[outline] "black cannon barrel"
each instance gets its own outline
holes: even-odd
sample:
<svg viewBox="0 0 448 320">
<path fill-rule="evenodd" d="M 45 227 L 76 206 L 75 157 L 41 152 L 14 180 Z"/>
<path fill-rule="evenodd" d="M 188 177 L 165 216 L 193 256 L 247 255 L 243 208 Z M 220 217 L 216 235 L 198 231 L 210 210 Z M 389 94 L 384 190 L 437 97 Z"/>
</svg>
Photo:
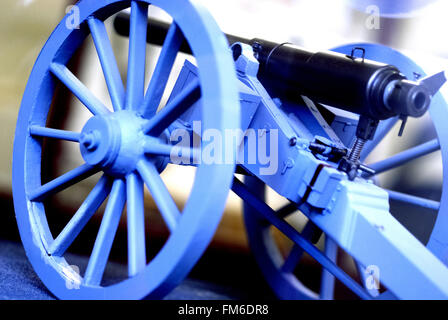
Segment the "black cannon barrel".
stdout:
<svg viewBox="0 0 448 320">
<path fill-rule="evenodd" d="M 148 24 L 147 41 L 148 43 L 161 46 L 164 41 L 169 28 L 171 24 L 155 19 L 149 19 Z M 119 13 L 114 20 L 114 27 L 117 33 L 122 36 L 128 37 L 130 28 L 130 15 L 126 13 Z M 229 44 L 240 42 L 250 44 L 250 40 L 236 36 L 230 35 L 226 35 Z M 184 53 L 191 54 L 191 50 L 187 42 L 185 41 L 181 46 L 180 51 Z"/>
<path fill-rule="evenodd" d="M 260 64 L 258 78 L 281 97 L 290 97 L 295 98 L 299 95 L 305 95 L 317 102 L 330 105 L 374 119 L 381 120 L 399 115 L 404 116 L 418 117 L 424 114 L 429 106 L 431 96 L 427 89 L 416 82 L 407 80 L 405 76 L 394 66 L 370 60 L 364 58 L 365 52 L 363 48 L 353 48 L 351 55 L 346 55 L 329 51 L 314 52 L 288 43 L 279 44 L 260 39 L 250 40 Z"/>
<path fill-rule="evenodd" d="M 354 48 L 351 56 L 327 51 L 315 52 L 287 43 L 280 44 L 260 39 L 248 39 L 226 34 L 227 39 L 230 45 L 237 43 L 243 43 L 251 45 L 260 64 L 258 77 L 277 97 L 296 98 L 300 95 L 305 95 L 317 102 L 329 105 L 365 116 L 372 119 L 381 120 L 396 116 L 407 116 L 418 117 L 424 114 L 429 107 L 431 95 L 425 87 L 414 81 L 410 81 L 394 66 L 381 63 L 363 58 L 365 53 L 363 48 Z M 149 18 L 147 43 L 162 45 L 170 24 Z M 129 15 L 123 13 L 116 16 L 114 26 L 119 35 L 129 36 Z M 181 52 L 192 53 L 186 41 L 181 47 Z M 238 52 L 238 44 L 232 48 Z M 234 53 L 234 59 L 239 56 Z"/>
</svg>

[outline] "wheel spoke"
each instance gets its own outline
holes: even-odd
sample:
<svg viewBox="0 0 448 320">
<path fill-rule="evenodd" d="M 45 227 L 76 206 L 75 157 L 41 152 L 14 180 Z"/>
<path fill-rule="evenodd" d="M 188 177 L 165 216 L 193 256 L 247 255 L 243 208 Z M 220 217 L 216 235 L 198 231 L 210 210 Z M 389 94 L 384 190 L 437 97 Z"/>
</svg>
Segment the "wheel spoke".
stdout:
<svg viewBox="0 0 448 320">
<path fill-rule="evenodd" d="M 292 249 L 281 268 L 282 271 L 288 273 L 292 273 L 295 269 L 299 262 L 304 252 L 304 250 L 299 245 L 295 244 L 294 244 Z M 316 228 L 315 224 L 310 221 L 308 221 L 304 228 L 302 232 L 302 235 L 305 239 L 310 240 L 313 236 L 317 228 Z"/>
<path fill-rule="evenodd" d="M 80 134 L 80 133 L 68 131 L 49 128 L 39 126 L 35 125 L 31 125 L 29 129 L 31 135 L 37 137 L 43 137 L 64 140 L 76 142 L 79 142 Z"/>
<path fill-rule="evenodd" d="M 334 295 L 335 277 L 329 272 L 324 268 L 322 271 L 321 283 L 320 292 L 320 298 L 323 300 L 334 300 Z M 336 264 L 337 262 L 337 257 L 338 247 L 336 243 L 326 235 L 325 242 L 325 255 L 332 261 Z"/>
<path fill-rule="evenodd" d="M 103 275 L 109 256 L 122 213 L 126 199 L 125 181 L 118 179 L 114 181 L 106 208 L 94 246 L 92 253 L 90 257 L 84 279 L 84 283 L 87 285 L 100 285 Z"/>
<path fill-rule="evenodd" d="M 148 120 L 144 127 L 144 132 L 151 135 L 155 136 L 159 136 L 170 124 L 178 118 L 190 107 L 196 102 L 198 101 L 201 95 L 199 79 L 195 79 L 175 97 L 158 113 L 153 117 Z"/>
<path fill-rule="evenodd" d="M 182 43 L 184 40 L 183 34 L 177 24 L 173 22 L 169 29 L 166 37 L 156 66 L 154 71 L 148 88 L 146 94 L 142 109 L 142 113 L 144 117 L 148 118 L 152 116 L 156 113 L 164 92 L 170 74 L 178 52 Z"/>
<path fill-rule="evenodd" d="M 175 229 L 180 218 L 180 213 L 174 201 L 159 174 L 154 164 L 146 161 L 140 161 L 137 165 L 137 169 L 144 181 L 148 188 L 166 223 L 170 231 L 173 232 Z"/>
<path fill-rule="evenodd" d="M 128 238 L 128 270 L 129 276 L 134 276 L 146 266 L 145 232 L 144 200 L 144 186 L 141 177 L 135 173 L 131 173 L 127 178 L 126 182 L 127 194 L 127 210 Z"/>
<path fill-rule="evenodd" d="M 133 110 L 131 109 L 138 110 L 144 98 L 145 75 L 146 55 L 147 22 L 148 16 L 148 5 L 139 3 L 136 1 L 132 1 L 131 6 L 130 31 L 129 38 L 129 51 L 128 66 L 127 81 L 126 104 L 126 109 Z"/>
<path fill-rule="evenodd" d="M 122 110 L 124 102 L 125 92 L 123 84 L 118 67 L 106 28 L 102 21 L 93 17 L 89 17 L 88 23 L 97 52 L 102 68 L 113 106 L 115 111 Z"/>
<path fill-rule="evenodd" d="M 86 106 L 92 114 L 96 115 L 103 114 L 107 114 L 111 112 L 104 106 L 102 102 L 97 99 L 89 90 L 68 68 L 61 64 L 57 63 L 51 63 L 50 69 L 55 76 Z"/>
<path fill-rule="evenodd" d="M 368 141 L 364 147 L 361 153 L 361 161 L 364 161 L 369 155 L 380 143 L 385 137 L 392 129 L 398 121 L 400 117 L 395 117 L 381 122 L 379 126 L 377 131 L 376 131 L 374 139 L 372 141 Z"/>
<path fill-rule="evenodd" d="M 297 211 L 297 206 L 295 203 L 291 202 L 289 202 L 289 203 L 277 210 L 276 213 L 279 217 L 284 218 Z"/>
<path fill-rule="evenodd" d="M 421 207 L 438 211 L 440 208 L 440 202 L 407 194 L 394 191 L 390 190 L 385 190 L 387 191 L 389 195 L 389 199 Z"/>
<path fill-rule="evenodd" d="M 110 193 L 112 183 L 108 177 L 102 176 L 101 178 L 88 196 L 72 218 L 55 240 L 52 243 L 49 248 L 48 253 L 54 256 L 62 256 L 79 234 Z"/>
<path fill-rule="evenodd" d="M 294 244 L 289 254 L 281 268 L 282 271 L 287 273 L 291 273 L 294 271 L 300 260 L 303 255 L 304 251 L 301 247 L 295 244 Z"/>
<path fill-rule="evenodd" d="M 146 141 L 144 143 L 144 150 L 146 154 L 152 155 L 156 155 L 169 157 L 172 161 L 177 163 L 182 162 L 186 162 L 190 164 L 194 163 L 198 163 L 200 158 L 200 150 L 197 149 L 162 143 L 159 139 L 151 137 L 146 137 Z"/>
<path fill-rule="evenodd" d="M 372 169 L 375 170 L 375 174 L 379 174 L 392 169 L 396 168 L 405 164 L 413 160 L 429 154 L 436 151 L 440 149 L 440 145 L 438 139 L 434 139 L 425 143 L 402 152 L 395 155 L 389 158 L 373 164 L 368 166 Z"/>
<path fill-rule="evenodd" d="M 28 192 L 28 196 L 31 201 L 41 201 L 48 197 L 77 183 L 95 174 L 100 171 L 100 168 L 86 164 L 74 169 L 55 179 L 39 187 L 34 190 Z"/>
<path fill-rule="evenodd" d="M 290 225 L 284 220 L 277 217 L 275 211 L 262 200 L 251 193 L 243 183 L 236 178 L 234 178 L 232 189 L 242 200 L 246 202 L 255 209 L 254 211 L 267 219 L 278 229 L 294 242 L 300 246 L 312 257 L 325 268 L 335 276 L 345 285 L 356 294 L 363 299 L 371 299 L 371 296 L 357 283 L 351 278 L 341 269 L 336 265 L 317 248 L 307 240 Z"/>
</svg>

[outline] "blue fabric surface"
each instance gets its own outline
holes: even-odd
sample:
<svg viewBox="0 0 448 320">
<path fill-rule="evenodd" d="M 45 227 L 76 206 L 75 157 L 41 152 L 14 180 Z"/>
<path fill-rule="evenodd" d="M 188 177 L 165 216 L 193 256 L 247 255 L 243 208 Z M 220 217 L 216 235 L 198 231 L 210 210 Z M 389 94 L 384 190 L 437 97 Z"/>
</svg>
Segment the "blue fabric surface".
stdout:
<svg viewBox="0 0 448 320">
<path fill-rule="evenodd" d="M 49 300 L 55 298 L 45 287 L 34 272 L 26 257 L 22 244 L 8 241 L 0 240 L 0 299 L 5 300 Z M 198 280 L 191 279 L 187 279 L 168 295 L 165 299 L 184 300 L 219 300 L 240 299 L 245 298 L 233 289 Z M 126 267 L 118 264 L 112 264 L 107 272 L 119 274 L 126 270 Z M 87 262 L 87 257 L 72 257 L 80 264 Z"/>
</svg>

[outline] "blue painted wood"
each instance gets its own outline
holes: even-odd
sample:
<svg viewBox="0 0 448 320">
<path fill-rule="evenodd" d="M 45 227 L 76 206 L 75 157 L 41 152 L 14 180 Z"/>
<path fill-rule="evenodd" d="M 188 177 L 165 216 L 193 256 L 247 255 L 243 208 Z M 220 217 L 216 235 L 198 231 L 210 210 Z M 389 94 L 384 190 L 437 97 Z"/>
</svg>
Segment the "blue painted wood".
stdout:
<svg viewBox="0 0 448 320">
<path fill-rule="evenodd" d="M 76 168 L 57 178 L 39 187 L 28 192 L 28 196 L 31 201 L 41 201 L 49 196 L 67 188 L 97 173 L 100 169 L 96 167 L 86 164 L 84 164 Z"/>
<path fill-rule="evenodd" d="M 325 300 L 334 300 L 335 276 L 325 269 L 323 269 L 322 272 L 320 290 L 320 299 Z M 337 258 L 338 248 L 337 243 L 333 241 L 330 237 L 326 236 L 325 239 L 325 254 L 333 263 L 337 264 Z"/>
<path fill-rule="evenodd" d="M 115 57 L 107 32 L 104 22 L 92 16 L 87 20 L 98 55 L 109 92 L 114 110 L 116 111 L 124 109 L 124 105 L 125 91 L 118 67 Z"/>
<path fill-rule="evenodd" d="M 363 299 L 371 299 L 370 295 L 323 253 L 306 239 L 289 224 L 284 220 L 277 217 L 274 210 L 267 205 L 264 201 L 258 198 L 250 192 L 246 186 L 236 178 L 235 178 L 231 189 L 254 209 L 253 213 L 258 212 L 256 213 L 260 214 L 295 243 L 300 246 L 326 269 L 339 279 L 345 285 L 356 294 Z"/>
<path fill-rule="evenodd" d="M 163 181 L 160 177 L 158 172 L 154 164 L 143 160 L 137 164 L 137 169 L 143 179 L 159 209 L 170 231 L 174 232 L 179 222 L 180 218 L 180 212 L 170 194 Z"/>
<path fill-rule="evenodd" d="M 211 165 L 199 164 L 190 197 L 181 213 L 160 176 L 173 149 L 163 142 L 170 127 L 189 120 L 186 113 L 202 121 L 202 129 L 228 130 L 241 129 L 237 85 L 240 90 L 240 99 L 244 107 L 252 106 L 241 121 L 252 129 L 265 129 L 265 134 L 273 135 L 271 129 L 279 129 L 278 158 L 281 168 L 271 175 L 262 173 L 260 163 L 243 167 L 281 195 L 298 204 L 306 201 L 320 210 L 306 213 L 324 232 L 340 235 L 338 227 L 348 228 L 353 221 L 344 220 L 344 213 L 354 213 L 356 208 L 337 209 L 341 220 L 332 222 L 330 203 L 345 200 L 329 193 L 323 177 L 310 187 L 311 176 L 321 167 L 324 177 L 336 180 L 330 187 L 343 186 L 344 175 L 323 159 L 312 155 L 308 149 L 309 140 L 317 133 L 326 133 L 319 121 L 299 121 L 312 118 L 312 101 L 306 109 L 274 99 L 257 79 L 258 63 L 251 52 L 234 63 L 227 47 L 227 42 L 212 19 L 198 3 L 178 0 L 150 1 L 174 17 L 145 98 L 146 25 L 149 1 L 102 0 L 80 2 L 81 21 L 89 28 L 67 29 L 65 18 L 53 33 L 38 59 L 28 82 L 18 120 L 14 151 L 13 187 L 19 228 L 29 258 L 44 283 L 60 298 L 127 298 L 162 297 L 178 284 L 193 266 L 207 246 L 219 222 L 232 181 L 237 153 L 233 148 L 230 155 L 231 163 Z M 301 253 L 296 246 L 286 262 L 279 256 L 269 235 L 261 229 L 261 219 L 267 220 L 326 268 L 323 276 L 321 298 L 332 298 L 334 279 L 329 272 L 362 298 L 372 297 L 333 262 L 335 246 L 327 248 L 327 256 L 321 252 L 274 211 L 237 180 L 232 187 L 247 203 L 264 216 L 260 219 L 248 214 L 246 220 L 252 245 L 264 272 L 278 296 L 314 299 L 318 296 L 295 279 L 292 271 Z M 100 171 L 105 174 L 61 234 L 53 241 L 42 200 Z M 112 113 L 67 69 L 66 64 L 91 31 L 114 108 Z M 67 249 L 109 193 L 110 186 L 105 179 L 114 179 L 111 193 L 80 290 L 70 291 L 64 281 L 76 278 L 64 257 Z M 79 134 L 44 127 L 57 81 L 61 81 L 93 114 Z M 87 163 L 45 184 L 41 185 L 42 138 L 52 138 L 80 142 L 80 153 Z M 131 5 L 129 58 L 126 90 L 125 92 L 103 21 Z M 446 283 L 437 283 L 431 271 L 444 276 L 444 266 L 414 241 L 413 246 L 402 260 L 395 257 L 393 261 L 405 263 L 408 268 L 403 273 L 419 276 L 419 290 L 428 283 L 434 297 L 446 293 Z M 128 278 L 113 285 L 102 285 L 103 275 L 126 199 L 128 203 Z M 147 264 L 145 252 L 143 181 L 148 188 L 171 233 L 169 238 L 157 256 Z M 349 230 L 351 235 L 368 234 L 384 246 L 372 244 L 367 252 L 360 249 L 365 243 L 349 243 L 342 235 L 338 241 L 366 260 L 370 253 L 380 257 L 381 249 L 402 253 L 405 246 L 392 237 L 380 236 L 367 220 L 372 209 L 355 221 L 362 230 Z M 391 197 L 438 210 L 438 218 L 428 247 L 441 259 L 447 260 L 446 197 L 443 193 L 440 204 L 390 192 Z M 184 64 L 192 72 L 179 76 L 181 82 L 167 104 L 160 112 L 156 113 L 183 36 L 196 55 L 197 68 Z M 416 64 L 393 50 L 375 45 L 358 45 L 366 48 L 366 57 L 394 64 L 411 79 L 413 72 L 424 73 Z M 375 193 L 372 197 L 356 192 L 363 182 L 350 186 L 350 196 L 361 197 L 364 211 L 368 202 L 378 198 L 382 217 L 406 239 L 412 239 L 400 225 L 389 219 L 386 193 L 378 187 L 367 189 Z M 446 115 L 446 104 L 438 93 L 434 98 L 430 112 L 438 134 L 443 159 L 446 159 L 445 137 L 448 133 L 443 120 Z M 399 165 L 436 149 L 432 142 L 389 159 L 378 171 Z M 423 272 L 415 253 L 421 254 L 433 262 L 427 273 Z M 404 289 L 417 290 L 409 285 L 398 285 L 389 269 L 386 274 L 402 295 Z M 382 125 L 377 143 L 390 131 L 394 120 Z M 339 52 L 349 53 L 354 45 L 337 48 Z M 347 204 L 362 206 L 347 196 Z M 234 72 L 235 66 L 238 71 L 239 83 Z M 373 144 L 366 149 L 372 151 Z"/>
<path fill-rule="evenodd" d="M 144 97 L 145 76 L 146 56 L 147 21 L 148 15 L 148 5 L 144 3 L 132 0 L 131 5 L 130 32 L 129 41 L 128 69 L 127 78 L 127 83 L 126 102 L 125 107 L 129 110 L 139 110 Z"/>
<path fill-rule="evenodd" d="M 411 195 L 390 190 L 385 190 L 388 192 L 389 196 L 390 199 L 393 200 L 410 204 L 416 206 L 424 208 L 431 209 L 437 211 L 440 209 L 440 202 Z"/>
<path fill-rule="evenodd" d="M 184 88 L 179 95 L 175 96 L 163 109 L 151 118 L 148 121 L 143 130 L 145 133 L 157 136 L 163 132 L 168 126 L 185 112 L 189 108 L 200 98 L 200 89 L 201 91 L 199 80 L 195 79 Z"/>
<path fill-rule="evenodd" d="M 37 137 L 44 137 L 65 140 L 75 142 L 79 142 L 80 137 L 79 133 L 62 130 L 55 129 L 38 126 L 30 126 L 29 130 L 31 135 Z"/>
<path fill-rule="evenodd" d="M 142 115 L 147 118 L 155 114 L 159 106 L 162 97 L 165 90 L 168 79 L 177 54 L 184 39 L 183 35 L 179 27 L 174 23 L 172 23 L 169 29 L 153 74 L 145 96 L 144 102 L 142 106 Z"/>
<path fill-rule="evenodd" d="M 50 69 L 56 77 L 58 77 L 60 81 L 64 83 L 71 92 L 95 115 L 104 114 L 108 114 L 109 110 L 104 106 L 102 102 L 97 99 L 76 77 L 67 67 L 62 65 L 58 63 L 51 63 Z"/>
<path fill-rule="evenodd" d="M 294 243 L 293 247 L 287 257 L 284 261 L 282 266 L 281 267 L 281 271 L 287 273 L 293 273 L 303 255 L 304 251 L 302 247 Z M 311 222 L 307 222 L 302 233 L 302 235 L 305 239 L 310 240 L 310 239 L 315 231 L 316 231 L 316 227 Z"/>
<path fill-rule="evenodd" d="M 100 285 L 114 239 L 126 200 L 126 189 L 125 182 L 120 179 L 116 179 L 113 184 L 109 199 L 93 249 L 83 280 L 84 284 L 91 286 L 96 286 Z"/>
<path fill-rule="evenodd" d="M 167 190 L 160 187 L 163 183 L 153 163 L 166 162 L 168 149 L 148 146 L 148 138 L 158 141 L 162 133 L 199 98 L 206 107 L 201 113 L 202 127 L 221 130 L 239 128 L 240 119 L 236 73 L 226 39 L 211 16 L 199 3 L 181 0 L 102 0 L 78 2 L 81 29 L 66 28 L 70 13 L 65 17 L 52 33 L 35 64 L 24 94 L 17 124 L 14 152 L 13 188 L 18 224 L 24 246 L 31 263 L 42 281 L 57 297 L 67 299 L 111 299 L 160 298 L 167 294 L 184 279 L 208 245 L 220 221 L 233 177 L 235 162 L 222 165 L 198 165 L 192 191 L 181 215 Z M 79 290 L 68 290 L 66 280 L 75 276 L 66 261 L 70 246 L 110 189 L 102 181 L 93 190 L 61 234 L 54 240 L 42 200 L 99 171 L 115 181 L 87 272 L 81 275 L 84 279 Z M 154 105 L 160 95 L 177 52 L 176 48 L 182 36 L 193 50 L 198 67 L 202 72 L 195 86 L 184 92 L 161 112 L 144 120 L 140 115 L 144 96 L 147 7 L 156 6 L 171 15 L 175 24 L 166 42 L 148 96 L 154 95 Z M 140 161 L 147 162 L 142 171 L 146 182 L 172 231 L 171 235 L 156 257 L 144 265 L 141 195 L 144 187 L 131 176 Z M 111 111 L 65 66 L 91 32 L 114 109 Z M 45 128 L 56 85 L 60 80 L 93 114 L 79 134 Z M 42 186 L 41 179 L 42 139 L 53 138 L 72 141 L 79 140 L 81 156 L 88 163 Z M 113 241 L 114 232 L 124 201 L 129 196 L 129 204 L 129 277 L 113 285 L 101 285 L 102 272 L 108 264 L 108 254 Z M 124 89 L 104 23 L 106 19 L 131 6 L 132 15 L 127 82 Z M 214 189 L 214 193 L 204 200 L 203 193 L 204 188 Z M 124 186 L 127 175 L 130 179 L 128 188 Z M 157 155 L 144 150 L 149 150 L 158 149 Z M 148 131 L 144 131 L 145 124 L 150 124 Z"/>
<path fill-rule="evenodd" d="M 92 190 L 88 196 L 72 218 L 57 237 L 51 244 L 48 250 L 48 254 L 56 256 L 62 256 L 73 242 L 93 215 L 95 214 L 98 209 L 105 200 L 109 194 L 112 186 L 111 179 L 106 176 L 103 176 Z"/>
<path fill-rule="evenodd" d="M 144 269 L 146 265 L 145 227 L 144 202 L 144 191 L 143 182 L 140 176 L 136 173 L 130 173 L 126 179 L 127 201 L 127 213 L 128 235 L 128 270 L 129 276 L 134 276 Z"/>
<path fill-rule="evenodd" d="M 245 220 L 248 231 L 251 247 L 267 280 L 278 296 L 282 298 L 293 299 L 316 298 L 308 288 L 304 287 L 296 276 L 292 274 L 286 276 L 281 268 L 284 259 L 271 235 L 267 231 L 266 223 L 257 219 L 255 214 L 249 214 L 253 210 L 249 205 L 245 205 Z M 378 163 L 377 169 L 381 172 L 404 164 L 417 158 L 438 150 L 441 146 L 442 162 L 446 157 L 444 146 L 446 127 L 442 123 L 443 115 L 446 111 L 446 103 L 439 92 L 433 98 L 431 107 L 429 111 L 437 132 L 438 139 L 410 149 Z M 444 205 L 446 200 L 445 191 L 445 178 L 441 202 L 434 201 L 392 191 L 387 190 L 390 199 L 403 201 L 413 205 L 432 209 L 437 211 L 438 217 L 429 242 L 428 247 L 436 256 L 446 262 L 446 251 L 447 235 L 442 232 L 444 228 L 442 223 L 446 222 L 446 213 Z M 414 78 L 414 72 L 424 75 L 423 70 L 408 58 L 389 48 L 374 44 L 352 44 L 340 47 L 334 50 L 349 55 L 353 47 L 362 47 L 366 49 L 367 58 L 395 65 L 410 79 Z M 363 154 L 363 160 L 373 150 L 386 135 L 390 133 L 397 121 L 396 117 L 381 123 L 374 140 L 366 145 Z M 285 183 L 286 178 L 282 179 L 275 179 L 259 176 L 267 185 L 294 202 L 300 203 L 301 199 L 295 199 L 293 194 L 289 194 L 288 191 L 297 191 L 289 183 Z M 434 291 L 427 289 L 427 297 L 431 294 L 439 295 L 444 288 L 442 283 L 437 289 L 431 279 L 430 265 L 427 272 L 428 288 L 433 287 Z M 379 246 L 366 240 L 372 253 L 381 250 Z M 403 288 L 409 288 L 408 292 L 413 292 L 411 281 L 402 284 L 401 290 L 403 294 Z M 259 180 L 257 184 L 250 183 L 250 190 L 264 188 Z M 341 220 L 337 222 L 342 227 L 349 226 L 352 221 Z M 285 191 L 276 185 L 290 187 Z M 257 175 L 256 170 L 250 170 L 253 174 Z M 411 273 L 410 269 L 402 272 Z M 299 137 L 303 131 L 298 130 Z M 321 218 L 326 215 L 315 215 Z M 300 112 L 296 117 L 301 118 Z M 302 177 L 301 173 L 295 176 Z M 288 108 L 288 113 L 293 112 Z M 319 188 L 314 185 L 314 190 Z M 412 252 L 408 250 L 410 257 Z M 279 127 L 283 130 L 284 125 Z M 446 175 L 444 165 L 444 176 Z M 322 195 L 327 191 L 324 189 Z M 259 191 L 261 197 L 263 192 Z"/>
<path fill-rule="evenodd" d="M 375 163 L 368 165 L 371 169 L 375 170 L 375 174 L 379 174 L 398 167 L 403 165 L 411 161 L 429 154 L 438 150 L 440 150 L 440 145 L 438 139 L 435 139 L 409 149 L 390 157 Z"/>
</svg>

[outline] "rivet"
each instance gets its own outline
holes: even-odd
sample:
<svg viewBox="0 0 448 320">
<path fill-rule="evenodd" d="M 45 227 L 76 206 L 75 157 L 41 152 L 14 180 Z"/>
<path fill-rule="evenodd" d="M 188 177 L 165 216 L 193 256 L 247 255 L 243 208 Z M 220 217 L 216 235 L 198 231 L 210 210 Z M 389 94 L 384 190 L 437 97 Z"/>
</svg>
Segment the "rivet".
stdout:
<svg viewBox="0 0 448 320">
<path fill-rule="evenodd" d="M 296 137 L 292 137 L 289 141 L 289 145 L 292 146 L 296 146 L 297 142 L 297 138 Z"/>
</svg>

